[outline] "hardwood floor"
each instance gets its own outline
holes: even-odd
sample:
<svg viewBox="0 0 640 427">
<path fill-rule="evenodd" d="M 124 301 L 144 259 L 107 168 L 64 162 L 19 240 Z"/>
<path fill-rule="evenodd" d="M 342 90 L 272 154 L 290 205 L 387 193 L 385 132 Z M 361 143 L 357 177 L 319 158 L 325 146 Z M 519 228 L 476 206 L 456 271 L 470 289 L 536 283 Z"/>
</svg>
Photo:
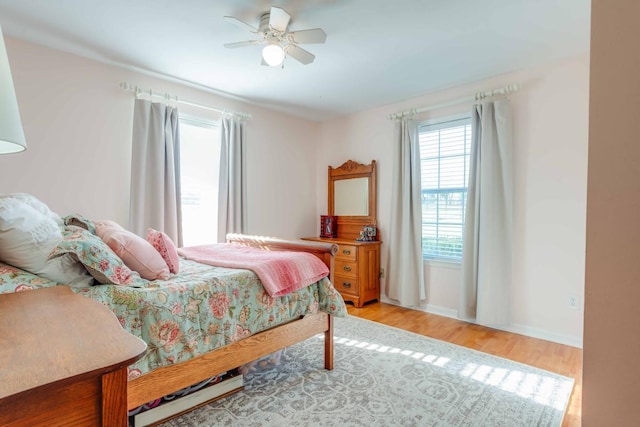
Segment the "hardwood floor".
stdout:
<svg viewBox="0 0 640 427">
<path fill-rule="evenodd" d="M 567 376 L 575 379 L 575 385 L 563 423 L 563 427 L 581 427 L 582 353 L 582 349 L 485 327 L 445 317 L 383 303 L 370 303 L 359 309 L 347 304 L 349 314 L 424 335 L 509 359 Z"/>
</svg>

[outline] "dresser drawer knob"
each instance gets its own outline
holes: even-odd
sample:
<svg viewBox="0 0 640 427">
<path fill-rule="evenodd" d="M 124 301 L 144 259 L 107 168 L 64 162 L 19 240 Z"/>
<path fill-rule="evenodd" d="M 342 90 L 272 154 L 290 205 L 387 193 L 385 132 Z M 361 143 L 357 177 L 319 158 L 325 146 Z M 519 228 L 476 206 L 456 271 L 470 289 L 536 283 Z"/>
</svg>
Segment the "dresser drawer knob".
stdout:
<svg viewBox="0 0 640 427">
<path fill-rule="evenodd" d="M 351 250 L 347 249 L 344 249 L 343 252 L 344 255 L 349 255 L 351 254 Z"/>
<path fill-rule="evenodd" d="M 349 266 L 343 266 L 343 269 L 346 271 L 350 271 L 353 269 Z"/>
<path fill-rule="evenodd" d="M 351 287 L 351 283 L 349 282 L 343 282 L 342 286 L 346 288 L 350 288 Z"/>
</svg>

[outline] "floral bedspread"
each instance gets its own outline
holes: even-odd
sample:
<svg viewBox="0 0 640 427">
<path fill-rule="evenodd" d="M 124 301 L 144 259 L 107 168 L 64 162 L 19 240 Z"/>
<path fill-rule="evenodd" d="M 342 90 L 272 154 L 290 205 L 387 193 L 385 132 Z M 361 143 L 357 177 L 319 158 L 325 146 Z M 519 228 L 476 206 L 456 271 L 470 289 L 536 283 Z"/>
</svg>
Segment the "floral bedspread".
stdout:
<svg viewBox="0 0 640 427">
<path fill-rule="evenodd" d="M 38 276 L 12 266 L 0 262 L 0 294 L 5 293 L 18 292 L 54 286 L 58 286 L 58 283 L 52 281 Z"/>
<path fill-rule="evenodd" d="M 187 260 L 180 259 L 180 273 L 165 281 L 151 281 L 134 286 L 100 285 L 84 288 L 71 288 L 76 292 L 96 300 L 111 309 L 126 330 L 144 340 L 148 346 L 146 354 L 129 368 L 129 379 L 134 379 L 156 368 L 184 361 L 302 315 L 323 311 L 343 318 L 347 312 L 342 298 L 327 278 L 305 288 L 281 297 L 273 298 L 268 295 L 256 275 L 252 271 L 214 267 Z M 53 282 L 0 263 L 0 293 L 26 290 L 58 285 Z"/>
</svg>

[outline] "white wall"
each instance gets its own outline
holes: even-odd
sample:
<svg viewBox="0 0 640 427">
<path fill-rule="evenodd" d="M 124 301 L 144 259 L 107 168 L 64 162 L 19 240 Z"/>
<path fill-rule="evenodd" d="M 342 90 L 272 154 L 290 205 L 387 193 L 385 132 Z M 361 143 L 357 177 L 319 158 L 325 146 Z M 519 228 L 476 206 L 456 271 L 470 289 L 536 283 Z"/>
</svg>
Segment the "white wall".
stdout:
<svg viewBox="0 0 640 427">
<path fill-rule="evenodd" d="M 254 117 L 247 122 L 248 166 L 249 232 L 280 237 L 294 237 L 313 234 L 315 227 L 315 190 L 317 186 L 315 170 L 317 123 L 303 120 L 134 72 L 28 43 L 8 38 L 6 43 L 28 147 L 26 152 L 0 158 L 0 193 L 27 192 L 36 195 L 62 215 L 77 212 L 94 219 L 109 218 L 124 224 L 128 224 L 131 139 L 134 95 L 119 89 L 119 82 L 124 81 L 141 87 L 210 105 L 251 113 Z M 190 110 L 191 114 L 207 114 L 202 110 Z"/>
<path fill-rule="evenodd" d="M 584 290 L 584 272 L 589 58 L 585 55 L 526 71 L 513 73 L 371 110 L 323 123 L 320 132 L 320 152 L 318 162 L 318 183 L 326 182 L 327 165 L 338 166 L 349 158 L 365 164 L 374 158 L 378 163 L 378 222 L 384 242 L 391 211 L 390 201 L 392 144 L 394 123 L 387 118 L 389 114 L 407 109 L 436 104 L 515 82 L 522 83 L 522 89 L 511 96 L 513 110 L 515 181 L 513 279 L 511 311 L 513 323 L 506 329 L 581 347 L 582 337 L 582 308 L 573 311 L 566 306 L 569 295 L 577 295 L 581 303 Z M 456 316 L 460 271 L 457 265 L 434 263 L 425 267 L 429 295 L 423 309 L 446 315 Z M 418 119 L 445 117 L 469 111 L 469 104 L 423 113 Z M 317 195 L 318 215 L 326 213 L 326 184 Z M 389 246 L 382 244 L 382 266 L 386 266 Z"/>
<path fill-rule="evenodd" d="M 511 330 L 580 346 L 582 338 L 582 310 L 571 310 L 566 307 L 569 294 L 583 295 L 584 269 L 588 96 L 588 59 L 586 55 L 524 72 L 515 73 L 389 105 L 320 124 L 295 118 L 184 86 L 9 38 L 6 42 L 28 145 L 27 152 L 0 157 L 0 193 L 19 191 L 35 194 L 62 215 L 77 211 L 91 218 L 109 218 L 125 224 L 128 220 L 130 154 L 133 96 L 118 89 L 121 81 L 203 103 L 251 113 L 254 117 L 247 123 L 249 179 L 249 233 L 291 238 L 317 234 L 319 215 L 326 213 L 327 165 L 338 166 L 349 158 L 367 164 L 373 159 L 378 160 L 378 222 L 383 242 L 389 224 L 393 123 L 387 115 L 406 109 L 438 103 L 517 81 L 524 87 L 511 97 L 514 111 L 515 201 L 512 320 Z M 427 265 L 428 293 L 425 309 L 455 316 L 460 271 L 455 266 Z M 423 114 L 422 118 L 444 117 L 466 111 L 468 105 Z M 386 266 L 388 246 L 382 245 L 382 266 Z"/>
</svg>

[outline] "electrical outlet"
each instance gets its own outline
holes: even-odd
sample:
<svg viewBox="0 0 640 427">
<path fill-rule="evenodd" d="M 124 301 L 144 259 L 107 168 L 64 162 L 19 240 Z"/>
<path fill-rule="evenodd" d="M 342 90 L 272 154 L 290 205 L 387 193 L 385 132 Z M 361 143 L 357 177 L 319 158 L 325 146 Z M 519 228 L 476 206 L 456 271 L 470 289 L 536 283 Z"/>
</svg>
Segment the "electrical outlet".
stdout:
<svg viewBox="0 0 640 427">
<path fill-rule="evenodd" d="M 567 302 L 568 307 L 571 309 L 575 309 L 575 310 L 579 309 L 579 299 L 578 295 L 572 294 L 571 293 L 568 297 Z"/>
<path fill-rule="evenodd" d="M 379 276 L 380 278 L 384 278 L 385 277 L 385 273 L 384 268 L 381 268 L 380 271 Z"/>
</svg>

